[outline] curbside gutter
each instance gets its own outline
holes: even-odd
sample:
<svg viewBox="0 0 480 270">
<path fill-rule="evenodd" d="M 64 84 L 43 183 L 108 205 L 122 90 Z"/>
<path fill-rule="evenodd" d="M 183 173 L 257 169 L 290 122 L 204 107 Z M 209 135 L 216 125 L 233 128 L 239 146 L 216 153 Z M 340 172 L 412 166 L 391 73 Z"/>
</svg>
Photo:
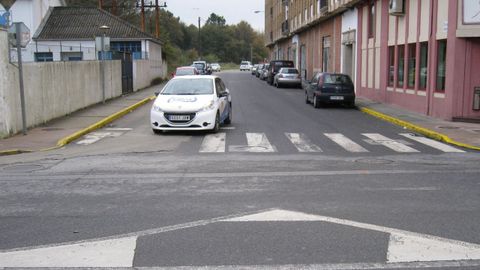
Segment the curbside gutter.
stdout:
<svg viewBox="0 0 480 270">
<path fill-rule="evenodd" d="M 57 149 L 62 147 L 79 138 L 112 122 L 131 112 L 141 106 L 155 99 L 155 96 L 151 96 L 140 101 L 105 118 L 95 123 L 84 129 L 78 131 L 70 135 L 63 138 L 58 141 L 56 146 L 44 149 L 38 151 L 47 151 Z M 14 155 L 18 154 L 36 152 L 32 150 L 12 149 L 10 150 L 0 151 L 0 156 Z"/>
<path fill-rule="evenodd" d="M 382 113 L 366 107 L 359 107 L 359 110 L 365 113 L 373 116 L 388 122 L 404 127 L 419 133 L 429 138 L 448 143 L 460 147 L 480 151 L 480 147 L 475 146 L 455 141 L 446 135 L 414 124 Z"/>
<path fill-rule="evenodd" d="M 141 106 L 155 99 L 155 96 L 151 96 L 140 101 L 124 109 L 105 118 L 84 129 L 78 131 L 68 136 L 61 139 L 57 142 L 57 146 L 52 148 L 46 149 L 41 150 L 46 151 L 62 147 L 79 138 L 82 136 L 100 128 L 129 113 Z"/>
</svg>

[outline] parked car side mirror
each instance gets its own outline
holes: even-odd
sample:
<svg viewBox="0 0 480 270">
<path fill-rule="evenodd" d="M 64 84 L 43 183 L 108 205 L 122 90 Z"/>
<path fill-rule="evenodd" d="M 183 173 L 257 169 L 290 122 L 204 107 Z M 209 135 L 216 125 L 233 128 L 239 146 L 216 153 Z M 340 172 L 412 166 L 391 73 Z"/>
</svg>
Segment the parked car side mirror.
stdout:
<svg viewBox="0 0 480 270">
<path fill-rule="evenodd" d="M 158 90 L 154 92 L 155 96 L 158 96 L 160 94 L 160 90 L 159 92 Z"/>
</svg>

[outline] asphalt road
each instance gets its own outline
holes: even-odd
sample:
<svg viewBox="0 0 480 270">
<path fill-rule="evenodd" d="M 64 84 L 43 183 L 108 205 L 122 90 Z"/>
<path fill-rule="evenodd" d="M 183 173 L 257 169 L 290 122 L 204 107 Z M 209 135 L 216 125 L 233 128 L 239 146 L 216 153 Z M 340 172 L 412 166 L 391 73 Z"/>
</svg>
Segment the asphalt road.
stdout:
<svg viewBox="0 0 480 270">
<path fill-rule="evenodd" d="M 209 138 L 221 146 L 204 152 L 210 132 L 172 132 L 154 136 L 149 125 L 149 105 L 59 150 L 0 158 L 0 266 L 36 266 L 183 267 L 187 269 L 206 266 L 216 269 L 478 269 L 480 265 L 480 154 L 468 151 L 459 152 L 445 146 L 417 141 L 422 137 L 407 135 L 408 131 L 351 109 L 335 106 L 316 109 L 306 104 L 302 89 L 276 89 L 245 72 L 222 72 L 221 76 L 232 94 L 234 112 L 233 123 L 221 130 L 224 137 Z M 261 138 L 262 145 L 251 146 L 251 137 Z"/>
</svg>

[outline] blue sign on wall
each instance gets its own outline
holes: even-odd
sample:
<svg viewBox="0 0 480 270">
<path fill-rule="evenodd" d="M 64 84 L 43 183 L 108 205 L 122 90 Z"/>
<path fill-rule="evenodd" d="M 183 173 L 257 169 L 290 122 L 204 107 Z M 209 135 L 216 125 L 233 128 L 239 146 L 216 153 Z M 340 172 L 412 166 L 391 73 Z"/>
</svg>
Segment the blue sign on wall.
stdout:
<svg viewBox="0 0 480 270">
<path fill-rule="evenodd" d="M 7 11 L 0 11 L 0 27 L 7 28 L 8 28 L 10 24 L 9 22 L 10 17 L 10 13 Z"/>
</svg>

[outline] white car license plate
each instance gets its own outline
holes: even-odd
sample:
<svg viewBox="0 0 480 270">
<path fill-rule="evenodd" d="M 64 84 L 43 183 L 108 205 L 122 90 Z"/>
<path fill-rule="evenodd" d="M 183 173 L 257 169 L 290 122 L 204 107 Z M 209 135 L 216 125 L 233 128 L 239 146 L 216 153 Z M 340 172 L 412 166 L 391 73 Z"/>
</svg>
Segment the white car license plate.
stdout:
<svg viewBox="0 0 480 270">
<path fill-rule="evenodd" d="M 169 118 L 170 121 L 188 121 L 190 120 L 190 116 L 188 115 L 171 115 Z"/>
<path fill-rule="evenodd" d="M 344 100 L 344 97 L 342 96 L 332 96 L 331 95 L 330 100 Z"/>
</svg>

